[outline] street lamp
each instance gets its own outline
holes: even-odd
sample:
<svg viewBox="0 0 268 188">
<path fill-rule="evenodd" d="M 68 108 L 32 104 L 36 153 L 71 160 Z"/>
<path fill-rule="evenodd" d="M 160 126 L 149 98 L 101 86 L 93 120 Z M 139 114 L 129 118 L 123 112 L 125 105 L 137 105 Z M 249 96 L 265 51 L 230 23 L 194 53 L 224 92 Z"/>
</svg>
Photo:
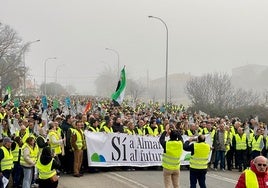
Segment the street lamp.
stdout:
<svg viewBox="0 0 268 188">
<path fill-rule="evenodd" d="M 24 68 L 23 83 L 23 95 L 26 95 L 26 68 L 25 57 L 25 53 L 23 53 L 23 58 Z M 22 49 L 23 50 L 27 47 L 34 43 L 39 42 L 40 42 L 39 38 L 38 40 L 33 41 L 26 44 Z"/>
<path fill-rule="evenodd" d="M 109 50 L 114 52 L 117 56 L 117 71 L 118 77 L 120 77 L 120 73 L 119 68 L 120 70 L 119 56 L 119 52 L 114 49 L 109 48 L 105 48 L 105 50 Z"/>
<path fill-rule="evenodd" d="M 161 18 L 153 16 L 148 16 L 149 18 L 153 18 L 158 20 L 162 22 L 164 25 L 166 29 L 166 66 L 165 81 L 165 105 L 167 105 L 167 93 L 168 77 L 168 29 L 167 25 Z"/>
<path fill-rule="evenodd" d="M 47 58 L 44 62 L 44 94 L 46 97 L 46 67 L 47 61 L 52 59 L 56 59 L 56 57 L 49 57 L 51 58 Z"/>
</svg>

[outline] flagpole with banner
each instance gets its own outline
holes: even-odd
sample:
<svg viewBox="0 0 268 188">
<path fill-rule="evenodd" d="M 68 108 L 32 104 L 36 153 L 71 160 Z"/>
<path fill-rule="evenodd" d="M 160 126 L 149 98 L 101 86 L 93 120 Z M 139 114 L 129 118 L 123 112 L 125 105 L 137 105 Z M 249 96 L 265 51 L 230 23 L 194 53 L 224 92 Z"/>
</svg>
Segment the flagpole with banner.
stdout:
<svg viewBox="0 0 268 188">
<path fill-rule="evenodd" d="M 2 103 L 2 107 L 4 107 L 10 102 L 11 98 L 11 87 L 9 86 L 6 87 L 6 92 Z"/>
<path fill-rule="evenodd" d="M 116 90 L 112 95 L 112 99 L 115 106 L 120 106 L 122 104 L 124 97 L 126 86 L 126 80 L 125 65 L 121 71 L 120 78 L 118 82 L 118 84 Z"/>
</svg>

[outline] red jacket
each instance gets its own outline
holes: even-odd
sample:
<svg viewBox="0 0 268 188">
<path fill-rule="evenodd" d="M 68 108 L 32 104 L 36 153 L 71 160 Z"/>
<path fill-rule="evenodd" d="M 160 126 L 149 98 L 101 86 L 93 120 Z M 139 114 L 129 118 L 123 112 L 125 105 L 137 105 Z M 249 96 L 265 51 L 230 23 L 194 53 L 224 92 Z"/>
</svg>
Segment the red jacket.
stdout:
<svg viewBox="0 0 268 188">
<path fill-rule="evenodd" d="M 266 169 L 266 172 L 261 172 L 257 171 L 257 170 L 254 164 L 253 165 L 253 161 L 251 161 L 251 164 L 250 169 L 256 174 L 259 185 L 259 188 L 268 188 L 268 172 Z M 244 171 L 240 176 L 235 188 L 246 188 L 245 173 Z"/>
</svg>

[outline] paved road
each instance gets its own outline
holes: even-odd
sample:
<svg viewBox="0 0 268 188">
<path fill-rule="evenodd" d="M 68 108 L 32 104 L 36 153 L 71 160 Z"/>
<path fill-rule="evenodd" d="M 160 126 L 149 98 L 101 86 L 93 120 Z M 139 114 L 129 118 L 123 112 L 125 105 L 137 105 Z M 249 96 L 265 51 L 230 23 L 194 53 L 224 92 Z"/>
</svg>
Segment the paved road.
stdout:
<svg viewBox="0 0 268 188">
<path fill-rule="evenodd" d="M 120 188 L 163 188 L 163 179 L 161 170 L 143 170 L 141 171 L 137 170 L 135 171 L 114 171 L 94 173 L 88 173 L 83 176 L 84 177 L 76 178 L 69 175 L 65 175 L 60 178 L 59 188 Z M 234 187 L 240 174 L 238 171 L 224 171 L 226 172 L 218 171 L 209 171 L 207 175 L 207 188 L 230 188 Z M 189 170 L 181 170 L 180 181 L 180 188 L 189 188 Z"/>
</svg>

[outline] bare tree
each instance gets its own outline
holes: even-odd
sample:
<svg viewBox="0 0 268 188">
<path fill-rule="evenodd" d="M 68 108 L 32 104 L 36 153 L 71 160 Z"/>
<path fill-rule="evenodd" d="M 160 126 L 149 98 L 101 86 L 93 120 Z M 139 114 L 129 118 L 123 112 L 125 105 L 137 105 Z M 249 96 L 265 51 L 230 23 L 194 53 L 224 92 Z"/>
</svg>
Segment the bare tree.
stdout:
<svg viewBox="0 0 268 188">
<path fill-rule="evenodd" d="M 145 87 L 141 84 L 138 83 L 138 82 L 131 79 L 128 79 L 127 82 L 126 94 L 129 94 L 135 101 L 142 96 L 145 92 Z"/>
<path fill-rule="evenodd" d="M 22 75 L 24 75 L 27 70 L 23 65 L 22 67 L 22 55 L 28 48 L 27 44 L 23 45 L 21 39 L 13 29 L 6 25 L 0 24 L 0 69 L 1 85 L 0 89 L 1 89 L 0 93 L 2 93 L 2 88 L 7 87 L 5 86 L 10 85 L 12 87 L 13 91 L 17 89 L 22 81 Z"/>
<path fill-rule="evenodd" d="M 6 25 L 0 24 L 0 59 L 6 56 L 8 56 L 12 55 L 17 54 L 17 52 L 20 48 L 21 44 L 20 46 L 22 40 L 20 39 L 15 31 L 8 26 Z"/>
<path fill-rule="evenodd" d="M 251 106 L 256 105 L 260 103 L 260 95 L 252 90 L 247 91 L 240 88 L 238 89 L 234 92 L 232 97 L 229 103 L 229 107 L 232 108 L 236 108 L 246 106 Z"/>
<path fill-rule="evenodd" d="M 214 73 L 212 74 L 207 74 L 203 76 L 199 77 L 194 77 L 189 80 L 186 85 L 186 92 L 188 96 L 194 105 L 213 104 L 218 107 L 220 108 L 224 106 L 226 106 L 226 101 L 229 97 L 229 93 L 233 91 L 232 90 L 230 78 L 227 74 L 218 73 Z"/>
<path fill-rule="evenodd" d="M 207 74 L 200 77 L 194 77 L 187 82 L 186 87 L 186 92 L 192 103 L 194 110 L 201 110 L 211 114 L 217 114 L 226 113 L 230 109 L 238 108 L 246 106 L 251 106 L 255 105 L 259 103 L 259 98 L 257 94 L 252 91 L 247 91 L 240 89 L 234 89 L 231 83 L 231 77 L 226 74 L 220 73 L 214 73 L 212 74 Z"/>
</svg>

